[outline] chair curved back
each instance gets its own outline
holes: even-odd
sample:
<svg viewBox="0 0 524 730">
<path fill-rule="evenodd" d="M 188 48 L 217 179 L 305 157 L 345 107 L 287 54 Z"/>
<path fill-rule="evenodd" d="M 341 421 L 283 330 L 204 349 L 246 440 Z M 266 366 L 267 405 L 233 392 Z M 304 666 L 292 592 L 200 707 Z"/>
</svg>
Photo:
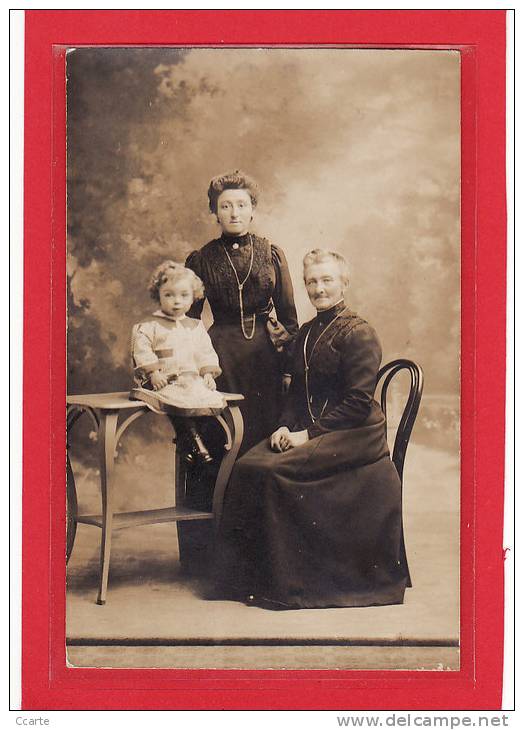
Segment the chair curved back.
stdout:
<svg viewBox="0 0 524 730">
<path fill-rule="evenodd" d="M 387 428 L 387 394 L 389 385 L 395 376 L 402 370 L 407 370 L 410 374 L 411 381 L 408 395 L 397 430 L 392 455 L 392 460 L 396 468 L 402 484 L 405 458 L 409 441 L 419 408 L 423 390 L 424 377 L 422 368 L 416 363 L 407 359 L 397 359 L 383 366 L 380 370 L 377 377 L 377 386 L 384 378 L 380 393 L 380 404 L 386 420 L 386 430 Z"/>
<path fill-rule="evenodd" d="M 380 392 L 380 401 L 385 420 L 386 438 L 387 436 L 387 399 L 388 387 L 395 376 L 402 370 L 407 370 L 410 374 L 411 381 L 408 395 L 397 430 L 392 455 L 392 461 L 399 475 L 401 487 L 401 501 L 403 494 L 403 472 L 406 453 L 412 431 L 418 411 L 422 395 L 424 378 L 422 368 L 413 361 L 405 359 L 397 359 L 387 364 L 380 369 L 377 378 L 377 385 L 383 380 Z M 412 583 L 406 555 L 403 522 L 402 516 L 401 529 L 400 557 L 405 566 L 407 574 L 407 586 L 411 587 Z"/>
</svg>

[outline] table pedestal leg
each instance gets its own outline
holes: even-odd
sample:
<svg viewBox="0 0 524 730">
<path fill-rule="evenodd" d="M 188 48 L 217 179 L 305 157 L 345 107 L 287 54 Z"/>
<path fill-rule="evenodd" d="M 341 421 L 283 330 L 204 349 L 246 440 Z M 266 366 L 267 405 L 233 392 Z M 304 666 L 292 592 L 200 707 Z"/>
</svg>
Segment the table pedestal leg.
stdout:
<svg viewBox="0 0 524 730">
<path fill-rule="evenodd" d="M 77 497 L 74 476 L 69 457 L 67 453 L 66 476 L 66 483 L 67 505 L 66 509 L 67 519 L 66 546 L 66 563 L 68 562 L 73 549 L 76 534 L 78 509 L 77 502 Z"/>
<path fill-rule="evenodd" d="M 106 603 L 106 599 L 110 559 L 114 503 L 114 468 L 116 441 L 116 431 L 118 419 L 118 411 L 105 411 L 101 414 L 98 434 L 100 454 L 100 470 L 102 505 L 102 532 L 100 562 L 100 581 L 97 602 L 100 606 Z"/>
<path fill-rule="evenodd" d="M 66 565 L 70 558 L 74 545 L 77 527 L 78 508 L 77 499 L 76 486 L 73 472 L 69 456 L 69 439 L 73 426 L 85 410 L 73 405 L 67 407 L 67 426 L 66 471 Z M 98 422 L 94 413 L 89 410 L 89 414 L 94 420 L 96 428 L 98 429 Z"/>
<path fill-rule="evenodd" d="M 174 478 L 175 482 L 174 497 L 175 506 L 180 507 L 186 507 L 186 490 L 187 468 L 182 456 L 181 442 L 182 440 L 179 435 L 180 427 L 177 431 L 177 423 L 175 419 L 171 419 L 175 430 L 175 438 L 173 439 L 174 449 Z M 179 556 L 180 564 L 187 567 L 190 562 L 186 553 L 187 534 L 183 532 L 188 526 L 178 522 L 176 526 L 179 550 Z M 194 525 L 190 525 L 188 529 L 194 528 Z"/>
</svg>

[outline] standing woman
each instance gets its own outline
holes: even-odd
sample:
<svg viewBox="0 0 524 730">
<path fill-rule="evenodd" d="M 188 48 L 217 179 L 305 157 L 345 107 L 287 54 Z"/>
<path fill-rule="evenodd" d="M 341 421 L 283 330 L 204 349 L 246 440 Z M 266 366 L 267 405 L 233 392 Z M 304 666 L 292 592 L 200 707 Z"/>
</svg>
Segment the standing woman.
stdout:
<svg viewBox="0 0 524 730">
<path fill-rule="evenodd" d="M 216 381 L 219 390 L 244 394 L 245 399 L 241 406 L 245 428 L 241 454 L 270 435 L 276 426 L 281 406 L 284 371 L 283 361 L 269 335 L 268 320 L 274 307 L 278 322 L 281 339 L 294 338 L 298 330 L 292 285 L 285 256 L 281 249 L 264 238 L 249 232 L 258 198 L 257 183 L 239 170 L 212 178 L 208 190 L 209 208 L 216 217 L 221 229 L 221 235 L 190 255 L 185 263 L 202 279 L 214 321 L 209 334 L 219 358 L 222 374 Z M 191 315 L 199 317 L 202 311 L 203 302 L 199 302 L 191 311 Z"/>
</svg>

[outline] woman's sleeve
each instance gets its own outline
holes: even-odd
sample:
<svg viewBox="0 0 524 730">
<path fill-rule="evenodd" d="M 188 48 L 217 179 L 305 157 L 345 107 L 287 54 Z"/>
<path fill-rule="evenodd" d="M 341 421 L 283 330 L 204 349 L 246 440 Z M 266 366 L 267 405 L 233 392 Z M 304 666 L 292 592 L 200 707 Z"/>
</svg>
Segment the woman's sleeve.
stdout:
<svg viewBox="0 0 524 730">
<path fill-rule="evenodd" d="M 378 372 L 380 366 L 382 353 L 380 343 L 374 329 L 366 323 L 362 323 L 355 326 L 346 336 L 341 348 L 341 354 L 342 380 L 344 392 L 342 401 L 326 413 L 306 430 L 311 438 L 327 432 L 340 429 L 356 427 L 363 423 L 369 414 L 374 397 Z"/>
<path fill-rule="evenodd" d="M 152 372 L 159 369 L 159 361 L 157 356 L 155 355 L 153 346 L 154 332 L 152 323 L 146 323 L 134 325 L 132 333 L 131 351 L 135 376 L 138 380 L 143 381 L 147 380 Z"/>
<path fill-rule="evenodd" d="M 294 340 L 298 332 L 298 326 L 297 315 L 294 300 L 292 283 L 286 258 L 281 248 L 271 244 L 272 259 L 276 277 L 275 287 L 273 295 L 273 300 L 278 320 L 286 329 Z"/>
<path fill-rule="evenodd" d="M 281 367 L 284 373 L 292 373 L 293 342 L 296 338 L 298 333 L 298 325 L 296 309 L 294 301 L 293 288 L 288 266 L 284 252 L 278 247 L 271 243 L 272 260 L 276 277 L 273 299 L 278 321 L 284 326 L 289 335 L 289 342 L 285 343 L 283 352 L 281 358 Z"/>
<path fill-rule="evenodd" d="M 202 280 L 202 274 L 201 270 L 202 268 L 200 251 L 194 251 L 186 258 L 185 266 L 193 271 Z M 194 301 L 189 311 L 187 313 L 189 316 L 200 320 L 204 303 L 204 299 L 200 300 Z"/>
<path fill-rule="evenodd" d="M 196 359 L 199 370 L 199 374 L 202 376 L 209 373 L 215 378 L 219 376 L 222 372 L 219 363 L 218 356 L 212 344 L 210 337 L 201 321 L 195 331 L 197 341 L 196 352 Z"/>
<path fill-rule="evenodd" d="M 290 430 L 294 429 L 299 420 L 299 406 L 300 400 L 303 394 L 300 392 L 299 379 L 296 366 L 293 364 L 297 362 L 296 354 L 300 349 L 300 345 L 303 341 L 300 332 L 293 342 L 289 344 L 289 372 L 291 375 L 291 382 L 289 390 L 285 397 L 285 402 L 284 407 L 278 422 L 279 426 L 287 426 Z"/>
</svg>

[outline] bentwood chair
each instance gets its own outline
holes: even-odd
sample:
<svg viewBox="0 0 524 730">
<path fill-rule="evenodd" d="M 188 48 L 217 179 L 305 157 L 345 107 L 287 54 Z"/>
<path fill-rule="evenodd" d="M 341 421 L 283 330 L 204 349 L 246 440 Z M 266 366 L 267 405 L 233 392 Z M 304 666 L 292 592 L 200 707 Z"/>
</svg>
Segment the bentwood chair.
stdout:
<svg viewBox="0 0 524 730">
<path fill-rule="evenodd" d="M 395 376 L 402 371 L 407 371 L 410 375 L 410 385 L 408 394 L 397 429 L 391 458 L 400 478 L 401 486 L 401 496 L 403 491 L 403 476 L 404 464 L 409 441 L 419 408 L 423 390 L 423 369 L 413 361 L 405 359 L 397 359 L 383 366 L 380 370 L 377 377 L 377 386 L 383 381 L 380 390 L 380 404 L 386 420 L 386 435 L 387 433 L 387 403 L 388 387 Z M 408 575 L 408 587 L 412 586 L 406 555 L 404 538 L 403 519 L 402 521 L 401 546 L 402 559 L 405 563 Z"/>
</svg>

